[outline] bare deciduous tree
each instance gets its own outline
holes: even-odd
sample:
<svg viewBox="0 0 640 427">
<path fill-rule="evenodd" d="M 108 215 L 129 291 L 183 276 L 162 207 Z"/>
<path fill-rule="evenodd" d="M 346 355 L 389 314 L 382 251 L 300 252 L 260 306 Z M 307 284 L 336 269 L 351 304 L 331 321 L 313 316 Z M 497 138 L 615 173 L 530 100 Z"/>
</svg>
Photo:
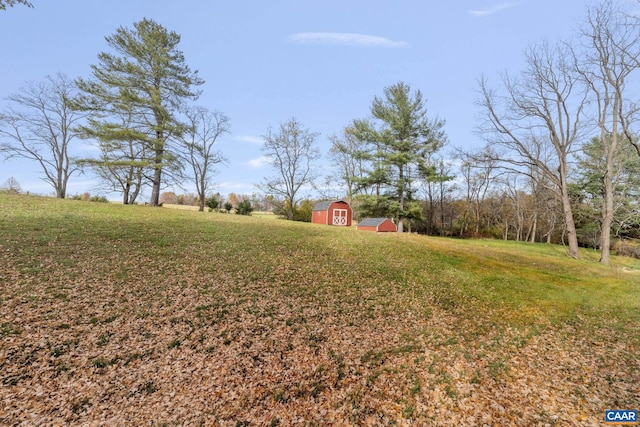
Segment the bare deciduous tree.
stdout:
<svg viewBox="0 0 640 427">
<path fill-rule="evenodd" d="M 509 229 L 513 228 L 515 232 L 514 240 L 518 241 L 525 240 L 524 231 L 528 213 L 527 204 L 527 194 L 522 190 L 520 182 L 517 180 L 523 176 L 521 174 L 509 173 L 503 177 L 502 181 L 504 189 L 502 193 L 502 209 L 506 214 L 503 219 L 505 226 L 503 234 L 504 241 L 509 238 Z"/>
<path fill-rule="evenodd" d="M 582 120 L 587 100 L 587 92 L 582 86 L 565 50 L 560 46 L 552 48 L 546 43 L 529 49 L 526 53 L 527 67 L 519 78 L 513 79 L 507 73 L 501 77 L 505 95 L 500 95 L 490 87 L 484 77 L 480 82 L 481 97 L 479 103 L 484 117 L 479 129 L 489 144 L 495 144 L 505 149 L 504 155 L 498 160 L 524 173 L 531 170 L 537 170 L 544 174 L 554 185 L 562 204 L 569 247 L 569 257 L 578 258 L 578 242 L 568 186 L 569 163 L 572 154 L 584 136 Z"/>
<path fill-rule="evenodd" d="M 337 171 L 340 175 L 340 180 L 344 185 L 348 202 L 352 203 L 353 196 L 360 191 L 359 184 L 365 176 L 366 166 L 367 162 L 362 153 L 364 149 L 362 142 L 357 139 L 353 132 L 353 128 L 349 126 L 343 130 L 342 136 L 334 135 L 330 137 L 332 144 L 330 151 L 331 158 L 336 166 Z"/>
<path fill-rule="evenodd" d="M 264 192 L 285 200 L 285 210 L 288 220 L 294 220 L 294 211 L 298 198 L 299 191 L 304 185 L 311 184 L 317 177 L 316 171 L 313 162 L 320 158 L 320 152 L 314 143 L 319 133 L 314 133 L 307 129 L 303 129 L 301 124 L 294 117 L 285 123 L 281 123 L 276 133 L 270 127 L 267 134 L 263 136 L 264 142 L 263 151 L 270 160 L 271 165 L 276 169 L 276 175 L 266 179 L 258 186 Z"/>
<path fill-rule="evenodd" d="M 463 216 L 463 222 L 460 232 L 461 236 L 468 231 L 469 219 L 469 213 L 473 214 L 473 220 L 474 228 L 472 234 L 476 237 L 480 235 L 480 231 L 482 220 L 482 209 L 486 197 L 496 178 L 497 162 L 495 153 L 491 149 L 486 149 L 479 153 L 467 153 L 460 151 L 455 155 L 460 162 L 460 172 L 462 176 L 463 186 L 463 190 L 465 193 L 465 210 Z"/>
<path fill-rule="evenodd" d="M 77 135 L 73 129 L 85 116 L 70 108 L 69 101 L 77 95 L 76 85 L 63 74 L 52 76 L 47 76 L 44 82 L 30 82 L 16 93 L 7 97 L 11 105 L 0 116 L 0 152 L 4 154 L 5 159 L 22 158 L 34 161 L 38 163 L 44 175 L 43 180 L 53 187 L 58 198 L 65 198 L 67 186 L 70 176 L 79 169 L 71 158 L 70 148 Z"/>
<path fill-rule="evenodd" d="M 424 183 L 424 192 L 426 197 L 424 211 L 424 217 L 427 234 L 434 234 L 436 227 L 436 213 L 439 214 L 439 224 L 440 234 L 444 235 L 445 226 L 444 215 L 444 209 L 445 195 L 450 192 L 452 187 L 450 183 L 454 178 L 451 166 L 441 157 L 434 157 L 429 154 L 425 166 L 420 171 L 421 179 Z M 438 211 L 436 212 L 436 206 Z"/>
<path fill-rule="evenodd" d="M 22 191 L 19 182 L 13 177 L 9 177 L 1 187 L 0 185 L 0 189 L 6 191 L 10 194 L 18 194 Z"/>
<path fill-rule="evenodd" d="M 216 165 L 223 163 L 227 161 L 221 152 L 213 149 L 214 145 L 222 134 L 229 132 L 230 127 L 229 118 L 225 115 L 216 111 L 210 111 L 203 107 L 195 107 L 189 109 L 185 112 L 187 129 L 180 139 L 185 149 L 184 157 L 191 170 L 199 201 L 199 210 L 204 212 L 206 197 L 211 185 L 210 179 Z"/>
<path fill-rule="evenodd" d="M 611 0 L 607 1 L 588 9 L 588 17 L 581 31 L 583 49 L 575 57 L 577 69 L 591 92 L 595 102 L 596 109 L 595 113 L 604 155 L 602 217 L 600 244 L 601 255 L 600 262 L 608 265 L 610 260 L 611 230 L 614 218 L 614 178 L 619 155 L 624 152 L 620 148 L 621 144 L 633 143 L 640 156 L 640 145 L 636 144 L 630 127 L 638 110 L 637 102 L 629 98 L 627 84 L 633 74 L 640 70 L 640 27 L 637 18 L 632 18 L 616 7 Z"/>
</svg>

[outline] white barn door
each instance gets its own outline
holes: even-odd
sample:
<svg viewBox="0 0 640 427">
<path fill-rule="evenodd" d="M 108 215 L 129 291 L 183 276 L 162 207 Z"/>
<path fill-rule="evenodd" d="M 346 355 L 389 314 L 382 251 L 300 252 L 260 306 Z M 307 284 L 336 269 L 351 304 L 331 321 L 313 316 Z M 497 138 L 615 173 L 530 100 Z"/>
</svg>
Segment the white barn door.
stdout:
<svg viewBox="0 0 640 427">
<path fill-rule="evenodd" d="M 333 212 L 333 222 L 332 220 L 333 225 L 344 226 L 348 225 L 347 224 L 347 212 L 349 212 L 345 209 L 334 209 Z"/>
</svg>

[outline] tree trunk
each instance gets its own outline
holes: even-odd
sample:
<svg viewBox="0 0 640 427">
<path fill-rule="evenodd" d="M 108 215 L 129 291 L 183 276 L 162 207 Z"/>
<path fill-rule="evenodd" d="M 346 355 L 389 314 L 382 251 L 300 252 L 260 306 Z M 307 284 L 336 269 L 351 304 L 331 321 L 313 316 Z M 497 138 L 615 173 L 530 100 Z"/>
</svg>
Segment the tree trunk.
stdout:
<svg viewBox="0 0 640 427">
<path fill-rule="evenodd" d="M 601 252 L 600 263 L 608 265 L 610 261 L 611 229 L 614 215 L 614 199 L 613 178 L 615 171 L 614 163 L 618 152 L 618 124 L 617 113 L 620 107 L 621 100 L 617 92 L 614 96 L 613 111 L 612 115 L 613 119 L 612 127 L 612 131 L 608 138 L 606 129 L 603 123 L 600 124 L 601 134 L 601 139 L 604 151 L 606 164 L 603 179 L 602 227 L 601 225 L 600 248 Z"/>
<path fill-rule="evenodd" d="M 537 212 L 538 211 L 534 210 L 533 217 L 533 223 L 530 231 L 530 235 L 528 237 L 528 241 L 531 243 L 535 243 L 536 239 L 537 227 Z"/>
<path fill-rule="evenodd" d="M 129 199 L 130 185 L 128 182 L 123 189 L 123 204 L 129 204 Z"/>
<path fill-rule="evenodd" d="M 291 221 L 295 220 L 294 219 L 295 209 L 293 202 L 294 201 L 290 199 L 287 204 L 285 201 L 287 219 Z M 328 211 L 327 214 L 328 216 Z"/>
<path fill-rule="evenodd" d="M 567 167 L 566 158 L 560 158 L 560 165 L 558 169 L 559 175 L 559 187 L 564 217 L 564 221 L 568 240 L 569 250 L 568 255 L 575 259 L 579 259 L 579 254 L 576 228 L 569 193 L 567 182 Z"/>
<path fill-rule="evenodd" d="M 152 206 L 159 206 L 159 200 L 161 185 L 162 164 L 164 152 L 163 148 L 156 148 L 155 152 L 154 167 L 154 174 L 152 182 L 152 190 L 150 204 Z"/>
<path fill-rule="evenodd" d="M 575 259 L 579 258 L 577 235 L 573 213 L 571 208 L 569 196 L 566 188 L 566 184 L 563 185 L 562 197 L 563 211 L 564 213 L 566 230 L 569 249 L 568 255 Z"/>
<path fill-rule="evenodd" d="M 150 202 L 150 206 L 158 206 L 159 204 L 160 189 L 161 183 L 161 160 L 159 161 L 156 157 L 156 165 L 153 178 L 152 185 L 152 190 Z"/>
<path fill-rule="evenodd" d="M 129 200 L 129 204 L 133 204 L 135 203 L 138 196 L 141 188 L 141 184 L 139 180 L 137 184 L 134 187 L 133 193 L 129 192 L 130 194 Z"/>
<path fill-rule="evenodd" d="M 616 134 L 612 134 L 610 144 L 605 150 L 611 150 L 611 153 L 607 157 L 606 161 L 607 165 L 603 180 L 604 193 L 603 197 L 602 214 L 602 224 L 600 240 L 600 248 L 601 252 L 600 263 L 607 265 L 610 263 L 611 230 L 614 214 L 614 203 L 613 176 L 614 170 L 613 159 L 615 155 L 616 143 L 612 140 L 617 138 Z"/>
<path fill-rule="evenodd" d="M 403 226 L 404 204 L 404 174 L 403 167 L 399 165 L 399 182 L 401 183 L 401 187 L 399 189 L 399 202 L 400 214 L 398 218 L 397 232 L 402 234 L 403 230 Z"/>
<path fill-rule="evenodd" d="M 427 218 L 427 232 L 429 235 L 433 235 L 434 227 L 435 219 L 434 221 L 435 215 L 435 205 L 431 187 L 431 183 L 430 182 L 428 192 L 428 203 L 429 205 Z"/>
<path fill-rule="evenodd" d="M 442 236 L 444 236 L 445 223 L 444 204 L 444 190 L 443 185 L 441 180 L 440 187 L 440 227 L 442 228 L 440 234 Z M 450 226 L 450 230 L 452 229 Z"/>
<path fill-rule="evenodd" d="M 206 185 L 204 178 L 206 173 L 206 169 L 205 169 L 202 174 L 198 186 L 197 190 L 199 199 L 199 210 L 200 212 L 204 212 L 205 204 L 206 200 L 204 199 L 206 198 L 205 191 L 205 183 Z"/>
<path fill-rule="evenodd" d="M 63 170 L 58 166 L 57 174 L 56 191 L 56 197 L 62 199 L 66 198 L 66 182 L 64 179 L 63 174 Z"/>
</svg>

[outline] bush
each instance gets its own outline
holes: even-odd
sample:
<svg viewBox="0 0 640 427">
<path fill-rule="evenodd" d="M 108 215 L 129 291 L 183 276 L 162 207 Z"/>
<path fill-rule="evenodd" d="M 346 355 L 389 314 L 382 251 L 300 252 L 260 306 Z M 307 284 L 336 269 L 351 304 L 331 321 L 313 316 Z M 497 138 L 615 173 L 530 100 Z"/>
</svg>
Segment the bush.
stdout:
<svg viewBox="0 0 640 427">
<path fill-rule="evenodd" d="M 633 258 L 640 259 L 640 244 L 635 244 L 629 241 L 621 240 L 615 244 L 613 248 L 616 254 L 620 256 L 624 256 Z"/>
<path fill-rule="evenodd" d="M 107 203 L 110 201 L 104 196 L 91 196 L 90 193 L 86 192 L 82 194 L 76 194 L 71 196 L 71 200 L 89 201 L 96 202 Z"/>
<path fill-rule="evenodd" d="M 250 215 L 254 208 L 251 206 L 251 202 L 249 200 L 245 200 L 240 202 L 239 202 L 237 207 L 236 208 L 236 214 L 245 215 Z"/>
<path fill-rule="evenodd" d="M 299 205 L 294 208 L 294 221 L 311 222 L 312 218 L 314 202 L 310 200 L 302 200 Z"/>
<path fill-rule="evenodd" d="M 71 197 L 72 200 L 89 201 L 91 196 L 90 197 L 90 193 L 86 192 L 82 194 L 76 194 L 72 196 Z"/>
<path fill-rule="evenodd" d="M 215 196 L 212 196 L 207 199 L 206 198 L 205 205 L 212 211 L 216 209 L 217 209 L 220 203 L 219 199 Z"/>
<path fill-rule="evenodd" d="M 233 206 L 230 202 L 226 202 L 224 205 L 224 209 L 225 209 L 227 213 L 229 213 L 233 207 Z"/>
<path fill-rule="evenodd" d="M 107 203 L 109 202 L 107 198 L 104 196 L 91 196 L 89 200 L 93 202 Z"/>
</svg>

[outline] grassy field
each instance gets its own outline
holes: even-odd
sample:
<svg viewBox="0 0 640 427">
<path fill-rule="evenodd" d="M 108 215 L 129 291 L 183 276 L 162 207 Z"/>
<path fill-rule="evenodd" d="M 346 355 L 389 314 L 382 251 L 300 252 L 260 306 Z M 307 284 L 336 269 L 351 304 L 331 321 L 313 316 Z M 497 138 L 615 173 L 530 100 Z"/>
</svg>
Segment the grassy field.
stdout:
<svg viewBox="0 0 640 427">
<path fill-rule="evenodd" d="M 268 218 L 30 197 L 0 194 L 0 424 L 13 425 L 257 425 L 602 425 L 605 408 L 638 408 L 640 400 L 640 261 L 614 257 L 612 267 L 599 266 L 597 252 L 583 251 L 581 260 L 571 260 L 560 246 L 481 240 L 457 240 L 410 235 L 380 234 Z"/>
</svg>

